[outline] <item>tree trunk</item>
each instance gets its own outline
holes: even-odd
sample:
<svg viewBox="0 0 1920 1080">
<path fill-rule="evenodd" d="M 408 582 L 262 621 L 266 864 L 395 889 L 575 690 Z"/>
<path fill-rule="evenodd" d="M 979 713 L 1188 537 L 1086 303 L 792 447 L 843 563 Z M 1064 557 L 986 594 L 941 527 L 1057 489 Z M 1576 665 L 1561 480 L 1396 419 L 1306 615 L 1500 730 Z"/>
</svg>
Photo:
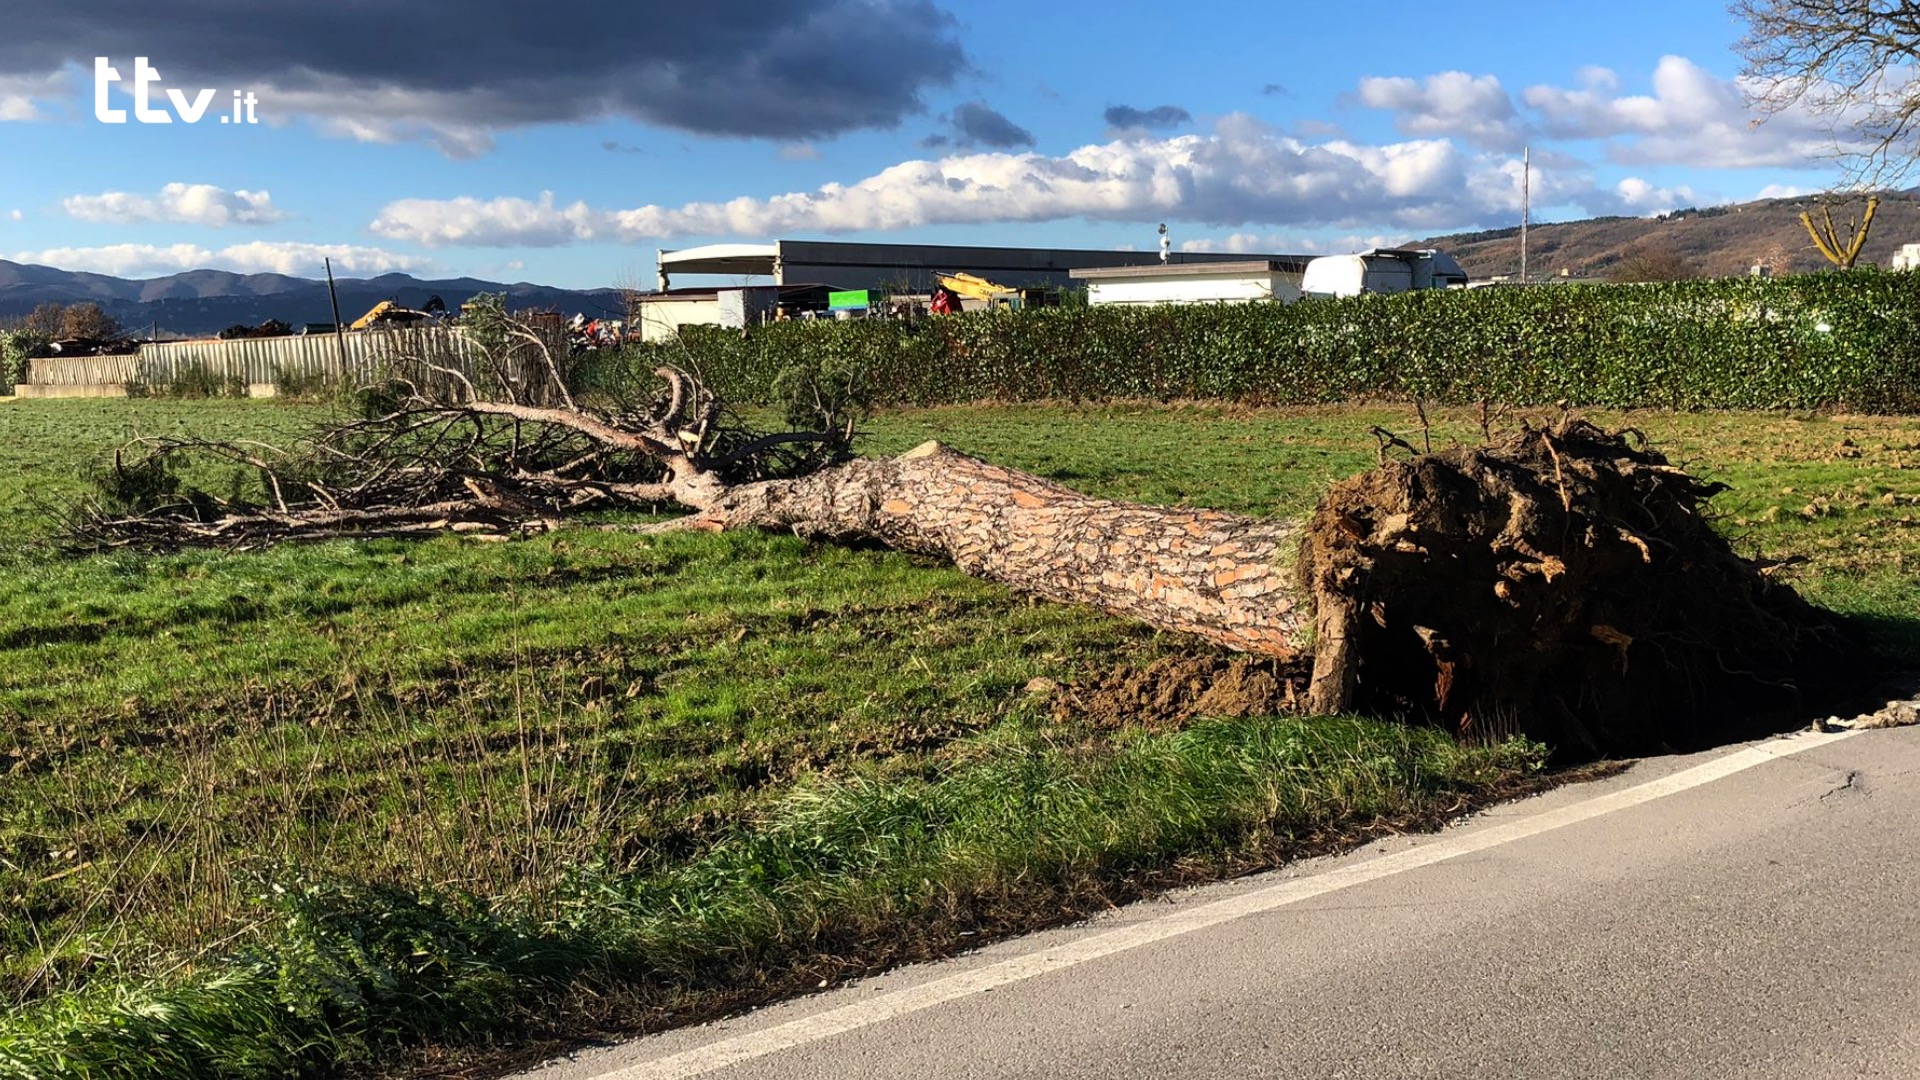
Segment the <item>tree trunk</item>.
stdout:
<svg viewBox="0 0 1920 1080">
<path fill-rule="evenodd" d="M 1811 701 L 1861 668 L 1833 621 L 1732 551 L 1701 516 L 1702 501 L 1716 490 L 1621 438 L 1574 420 L 1550 430 L 1528 429 L 1500 445 L 1418 455 L 1336 485 L 1306 523 L 1102 500 L 929 443 L 894 459 L 852 461 L 797 479 L 687 492 L 700 528 L 778 528 L 829 542 L 864 542 L 949 559 L 962 571 L 1055 600 L 1078 603 L 1255 654 L 1289 660 L 1312 654 L 1313 676 L 1304 706 L 1322 714 L 1355 709 L 1436 723 L 1479 738 L 1525 733 L 1576 757 L 1700 746 L 1803 720 Z"/>
<path fill-rule="evenodd" d="M 866 542 L 947 559 L 964 572 L 1058 601 L 1081 603 L 1168 630 L 1190 633 L 1236 650 L 1290 659 L 1305 652 L 1312 608 L 1294 570 L 1302 524 L 1213 511 L 1141 505 L 1091 498 L 1047 480 L 988 463 L 930 441 L 894 459 L 853 461 L 800 478 L 724 489 L 696 518 L 704 527 L 789 529 L 803 536 L 838 542 Z"/>
</svg>

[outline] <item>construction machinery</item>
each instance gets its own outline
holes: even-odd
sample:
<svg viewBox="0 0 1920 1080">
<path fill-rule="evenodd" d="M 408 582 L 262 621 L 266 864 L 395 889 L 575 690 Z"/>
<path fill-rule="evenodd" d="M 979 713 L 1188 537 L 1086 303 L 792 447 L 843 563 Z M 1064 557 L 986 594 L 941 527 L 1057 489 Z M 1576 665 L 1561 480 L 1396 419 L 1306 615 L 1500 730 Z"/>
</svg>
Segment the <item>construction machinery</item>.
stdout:
<svg viewBox="0 0 1920 1080">
<path fill-rule="evenodd" d="M 1055 299 L 1051 291 L 1044 288 L 1017 288 L 1004 286 L 972 274 L 958 272 L 949 274 L 935 274 L 935 280 L 938 285 L 959 297 L 962 311 L 1005 309 L 1015 310 L 1027 307 L 1050 306 Z"/>
<path fill-rule="evenodd" d="M 365 314 L 350 324 L 349 329 L 353 331 L 362 331 L 376 325 L 407 325 L 427 320 L 435 317 L 429 312 L 403 308 L 392 298 L 377 303 Z"/>
</svg>

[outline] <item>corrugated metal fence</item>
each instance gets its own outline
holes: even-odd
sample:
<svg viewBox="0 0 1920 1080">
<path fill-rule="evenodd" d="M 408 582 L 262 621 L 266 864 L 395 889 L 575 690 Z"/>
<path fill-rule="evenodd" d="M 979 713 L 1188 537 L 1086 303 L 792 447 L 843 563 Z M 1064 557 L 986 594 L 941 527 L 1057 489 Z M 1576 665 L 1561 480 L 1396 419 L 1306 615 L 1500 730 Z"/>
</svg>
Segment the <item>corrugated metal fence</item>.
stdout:
<svg viewBox="0 0 1920 1080">
<path fill-rule="evenodd" d="M 455 328 L 418 328 L 394 331 L 349 333 L 338 339 L 332 334 L 143 344 L 136 355 L 33 359 L 25 382 L 31 386 L 119 385 L 132 382 L 160 385 L 176 380 L 184 372 L 200 369 L 220 380 L 267 385 L 286 375 L 332 379 L 368 377 L 407 355 L 451 367 L 467 368 L 475 352 L 469 340 Z"/>
</svg>

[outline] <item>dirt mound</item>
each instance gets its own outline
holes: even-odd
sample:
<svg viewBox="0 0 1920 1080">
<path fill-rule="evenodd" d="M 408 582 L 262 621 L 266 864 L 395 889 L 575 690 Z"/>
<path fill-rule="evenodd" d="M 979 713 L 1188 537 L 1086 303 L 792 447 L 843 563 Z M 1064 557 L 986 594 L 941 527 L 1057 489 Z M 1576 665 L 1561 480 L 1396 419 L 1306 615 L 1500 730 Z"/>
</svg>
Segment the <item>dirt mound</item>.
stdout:
<svg viewBox="0 0 1920 1080">
<path fill-rule="evenodd" d="M 1241 655 L 1208 654 L 1165 657 L 1142 668 L 1119 666 L 1067 685 L 1052 684 L 1035 688 L 1048 692 L 1052 714 L 1058 719 L 1089 723 L 1102 730 L 1134 725 L 1157 729 L 1175 728 L 1198 716 L 1278 715 L 1297 711 L 1308 673 L 1303 665 Z"/>
<path fill-rule="evenodd" d="M 1455 449 L 1390 463 L 1332 488 L 1316 512 L 1302 550 L 1302 573 L 1318 604 L 1316 658 L 1310 704 L 1319 712 L 1347 706 L 1426 719 L 1468 734 L 1526 733 L 1569 755 L 1631 754 L 1701 746 L 1803 722 L 1822 695 L 1864 667 L 1833 620 L 1732 550 L 1703 517 L 1704 501 L 1720 488 L 1686 474 L 1637 441 L 1572 418 L 1547 429 L 1529 428 L 1494 446 Z"/>
</svg>

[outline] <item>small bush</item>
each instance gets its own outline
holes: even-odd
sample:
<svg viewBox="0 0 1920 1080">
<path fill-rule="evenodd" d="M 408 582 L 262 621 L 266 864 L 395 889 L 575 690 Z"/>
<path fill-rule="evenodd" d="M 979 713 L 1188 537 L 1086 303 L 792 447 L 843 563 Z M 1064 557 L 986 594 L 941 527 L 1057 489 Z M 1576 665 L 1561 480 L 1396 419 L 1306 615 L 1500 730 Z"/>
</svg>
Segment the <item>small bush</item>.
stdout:
<svg viewBox="0 0 1920 1080">
<path fill-rule="evenodd" d="M 312 401 L 324 400 L 336 393 L 339 386 L 338 380 L 329 378 L 324 371 L 295 368 L 277 364 L 271 370 L 271 381 L 274 387 L 276 397 Z"/>
<path fill-rule="evenodd" d="M 12 394 L 14 387 L 27 380 L 29 360 L 47 355 L 48 345 L 51 339 L 46 334 L 27 329 L 0 330 L 0 389 Z"/>
<path fill-rule="evenodd" d="M 219 374 L 200 362 L 182 366 L 173 372 L 159 372 L 143 367 L 139 374 L 122 384 L 127 397 L 140 398 L 151 397 L 185 399 L 242 398 L 248 396 L 246 383 L 237 375 Z"/>
</svg>

